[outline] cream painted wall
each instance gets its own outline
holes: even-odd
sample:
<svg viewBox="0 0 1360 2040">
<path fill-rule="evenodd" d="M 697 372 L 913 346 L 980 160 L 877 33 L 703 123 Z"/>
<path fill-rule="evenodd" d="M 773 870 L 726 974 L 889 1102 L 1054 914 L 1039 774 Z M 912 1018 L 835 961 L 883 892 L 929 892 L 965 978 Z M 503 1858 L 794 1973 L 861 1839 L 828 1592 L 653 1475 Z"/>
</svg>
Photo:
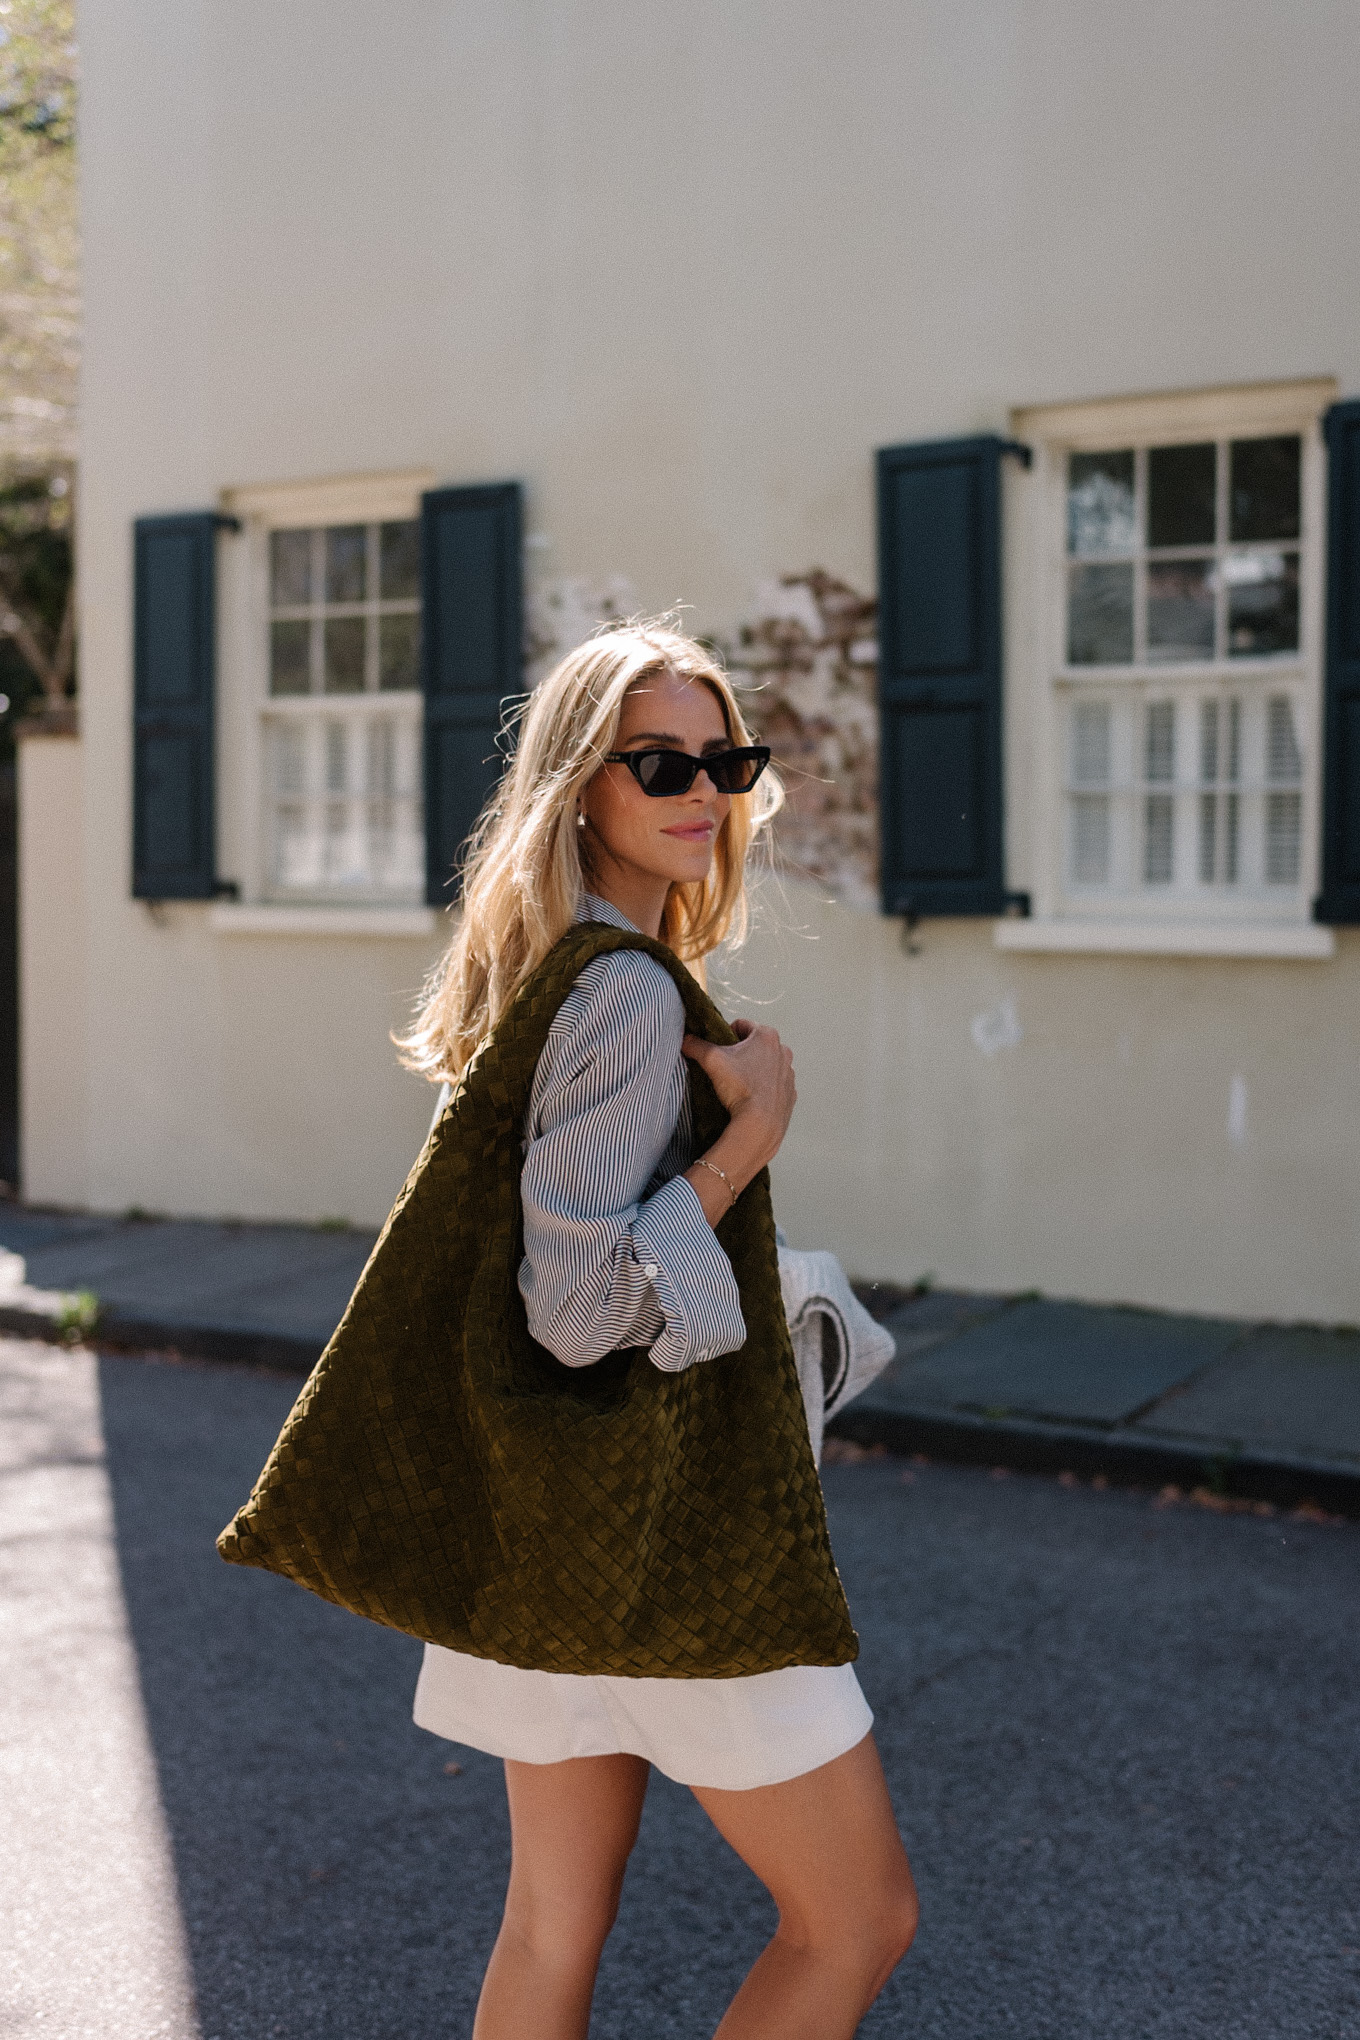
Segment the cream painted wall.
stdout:
<svg viewBox="0 0 1360 2040">
<path fill-rule="evenodd" d="M 90 1098 L 87 1069 L 88 949 L 82 816 L 84 762 L 79 738 L 29 735 L 18 744 L 18 930 L 20 950 L 20 1174 L 24 1197 L 35 1204 L 80 1205 L 87 1201 Z"/>
<path fill-rule="evenodd" d="M 1360 1009 L 1360 932 L 1344 931 L 1333 963 L 1000 955 L 984 925 L 924 923 L 905 954 L 899 922 L 864 921 L 800 888 L 768 889 L 750 946 L 724 966 L 729 1006 L 773 1023 L 794 1049 L 800 1104 L 774 1172 L 777 1209 L 794 1245 L 831 1245 L 855 1274 L 910 1283 L 927 1273 L 944 1285 L 1025 1290 L 1233 1315 L 1360 1321 L 1356 1212 L 1360 1154 L 1360 1070 L 1354 1020 Z"/>
<path fill-rule="evenodd" d="M 447 479 L 524 478 L 536 573 L 628 576 L 646 605 L 688 600 L 699 628 L 729 626 L 761 576 L 816 564 L 872 586 L 872 449 L 898 439 L 1003 427 L 1017 405 L 1322 373 L 1360 391 L 1360 298 L 1341 223 L 1360 175 L 1352 89 L 1360 36 L 1353 0 L 1146 0 L 1138 8 L 1092 8 L 1080 0 L 700 0 L 681 10 L 654 0 L 392 0 L 378 14 L 354 0 L 84 0 L 82 34 L 87 329 L 81 503 L 89 1164 L 71 1201 L 283 1216 L 379 1218 L 421 1138 L 426 1089 L 396 1071 L 388 1039 L 433 951 L 430 941 L 220 936 L 196 906 L 152 918 L 129 899 L 130 521 L 139 513 L 210 505 L 235 484 L 430 466 Z M 1001 957 L 985 927 L 937 923 L 904 958 L 897 925 L 808 907 L 818 943 L 755 942 L 740 982 L 781 1002 L 803 1069 L 804 1104 L 779 1182 L 796 1233 L 832 1239 L 857 1272 L 1023 1284 L 1200 1307 L 1360 1317 L 1349 1213 L 1360 1196 L 1360 1118 L 1351 1070 L 1357 960 L 1283 965 Z M 1012 993 L 1025 1039 L 989 1059 L 971 1044 L 970 1019 Z M 1247 1082 L 1247 1141 L 1224 1144 L 1232 1076 Z"/>
</svg>

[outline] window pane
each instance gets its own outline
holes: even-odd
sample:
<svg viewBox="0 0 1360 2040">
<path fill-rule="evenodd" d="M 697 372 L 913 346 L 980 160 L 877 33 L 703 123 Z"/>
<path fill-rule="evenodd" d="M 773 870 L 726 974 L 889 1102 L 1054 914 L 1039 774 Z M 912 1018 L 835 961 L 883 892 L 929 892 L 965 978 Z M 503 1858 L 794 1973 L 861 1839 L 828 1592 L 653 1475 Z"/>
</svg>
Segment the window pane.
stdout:
<svg viewBox="0 0 1360 2040">
<path fill-rule="evenodd" d="M 277 530 L 270 533 L 271 575 L 271 602 L 274 607 L 303 606 L 311 601 L 310 578 L 312 535 L 311 530 Z"/>
<path fill-rule="evenodd" d="M 1077 556 L 1132 550 L 1137 542 L 1134 490 L 1134 455 L 1129 450 L 1100 454 L 1073 454 L 1069 456 L 1068 499 L 1069 552 Z"/>
<path fill-rule="evenodd" d="M 324 727 L 325 788 L 328 793 L 344 793 L 347 789 L 346 757 L 347 753 L 347 732 L 344 724 L 331 722 Z"/>
<path fill-rule="evenodd" d="M 1199 811 L 1199 877 L 1202 883 L 1212 883 L 1216 875 L 1217 818 L 1219 802 L 1216 794 L 1206 794 L 1200 796 Z"/>
<path fill-rule="evenodd" d="M 327 693 L 363 692 L 365 681 L 365 621 L 363 617 L 327 618 L 324 627 L 324 686 Z"/>
<path fill-rule="evenodd" d="M 1201 704 L 1200 778 L 1204 783 L 1212 784 L 1217 780 L 1219 767 L 1219 738 L 1220 706 L 1217 701 L 1209 700 Z"/>
<path fill-rule="evenodd" d="M 1151 448 L 1148 457 L 1148 545 L 1155 547 L 1213 543 L 1215 536 L 1215 498 L 1216 446 L 1212 444 Z"/>
<path fill-rule="evenodd" d="M 1295 734 L 1291 703 L 1286 696 L 1269 699 L 1267 706 L 1267 778 L 1274 782 L 1297 782 L 1302 776 L 1301 758 Z"/>
<path fill-rule="evenodd" d="M 1173 781 L 1175 776 L 1175 705 L 1173 701 L 1161 701 L 1150 704 L 1147 709 L 1145 739 L 1145 776 L 1149 782 Z"/>
<path fill-rule="evenodd" d="M 1077 885 L 1102 885 L 1108 882 L 1110 841 L 1110 802 L 1107 796 L 1080 795 L 1074 798 L 1072 805 L 1072 878 Z"/>
<path fill-rule="evenodd" d="M 321 866 L 321 848 L 307 807 L 299 803 L 285 803 L 277 809 L 273 866 L 275 884 L 285 890 L 306 890 L 315 887 L 319 881 Z"/>
<path fill-rule="evenodd" d="M 1110 748 L 1111 708 L 1107 702 L 1082 702 L 1075 706 L 1073 718 L 1073 778 L 1078 784 L 1097 785 L 1108 783 L 1110 772 Z"/>
<path fill-rule="evenodd" d="M 1265 871 L 1267 883 L 1297 885 L 1300 874 L 1301 796 L 1297 793 L 1271 793 L 1266 798 L 1266 844 Z"/>
<path fill-rule="evenodd" d="M 366 590 L 367 529 L 362 525 L 329 528 L 326 533 L 326 602 L 331 603 L 354 602 L 365 600 Z"/>
<path fill-rule="evenodd" d="M 309 655 L 311 624 L 305 620 L 275 620 L 271 624 L 270 692 L 274 695 L 306 694 L 310 688 Z"/>
<path fill-rule="evenodd" d="M 1151 663 L 1212 658 L 1214 649 L 1214 578 L 1212 561 L 1153 561 L 1148 568 L 1147 657 Z"/>
<path fill-rule="evenodd" d="M 386 600 L 407 599 L 419 596 L 419 524 L 413 520 L 383 523 L 380 535 L 380 596 Z"/>
<path fill-rule="evenodd" d="M 419 686 L 419 645 L 420 619 L 416 614 L 382 615 L 380 622 L 379 686 L 384 690 L 415 689 Z"/>
<path fill-rule="evenodd" d="M 1068 662 L 1074 665 L 1128 664 L 1133 658 L 1133 568 L 1131 564 L 1078 566 L 1071 569 L 1068 616 Z"/>
<path fill-rule="evenodd" d="M 1245 656 L 1297 651 L 1299 643 L 1299 570 L 1297 553 L 1263 552 L 1233 555 L 1225 559 L 1223 569 L 1228 588 L 1228 635 L 1230 656 Z"/>
<path fill-rule="evenodd" d="M 1230 451 L 1230 540 L 1247 542 L 1298 538 L 1300 534 L 1300 489 L 1301 441 L 1296 435 L 1233 442 Z"/>
<path fill-rule="evenodd" d="M 276 778 L 279 793 L 289 795 L 302 795 L 306 793 L 305 740 L 303 729 L 296 724 L 286 724 L 275 731 Z"/>
<path fill-rule="evenodd" d="M 1173 875 L 1173 837 L 1174 803 L 1171 795 L 1147 795 L 1145 802 L 1144 878 L 1148 884 L 1170 883 Z"/>
<path fill-rule="evenodd" d="M 1223 876 L 1226 883 L 1236 883 L 1238 878 L 1238 857 L 1240 798 L 1235 792 L 1224 796 L 1225 819 L 1225 832 L 1223 866 Z"/>
</svg>

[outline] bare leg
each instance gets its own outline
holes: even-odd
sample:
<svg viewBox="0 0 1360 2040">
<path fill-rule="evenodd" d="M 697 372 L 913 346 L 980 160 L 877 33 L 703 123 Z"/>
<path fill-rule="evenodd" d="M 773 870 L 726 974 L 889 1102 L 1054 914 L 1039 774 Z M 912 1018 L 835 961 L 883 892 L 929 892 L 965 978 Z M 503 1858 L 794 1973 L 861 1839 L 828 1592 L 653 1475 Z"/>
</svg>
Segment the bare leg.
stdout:
<svg viewBox="0 0 1360 2040">
<path fill-rule="evenodd" d="M 808 1774 L 779 1785 L 743 1791 L 695 1790 L 696 1797 L 719 1831 L 767 1887 L 780 1910 L 777 1932 L 752 1969 L 718 2028 L 718 2040 L 849 2040 L 915 1935 L 918 1908 L 915 1887 L 895 1822 L 876 1746 L 869 1735 L 850 1752 Z"/>
<path fill-rule="evenodd" d="M 616 1916 L 626 1864 L 637 1835 L 649 1774 L 645 1760 L 621 1754 L 542 1765 L 505 1761 L 512 1839 L 512 1866 L 503 1920 L 480 1995 L 472 2040 L 586 2040 L 593 1990 L 602 1948 Z"/>
</svg>

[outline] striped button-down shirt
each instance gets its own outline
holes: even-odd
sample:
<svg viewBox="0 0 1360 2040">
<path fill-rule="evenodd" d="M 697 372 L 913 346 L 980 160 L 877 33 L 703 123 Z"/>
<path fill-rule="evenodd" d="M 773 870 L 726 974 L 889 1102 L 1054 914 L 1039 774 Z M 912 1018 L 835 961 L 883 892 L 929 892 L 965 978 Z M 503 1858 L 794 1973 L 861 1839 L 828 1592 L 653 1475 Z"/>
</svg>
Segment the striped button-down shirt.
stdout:
<svg viewBox="0 0 1360 2040">
<path fill-rule="evenodd" d="M 536 1070 L 525 1125 L 522 1189 L 525 1253 L 518 1276 L 531 1334 L 567 1365 L 584 1367 L 620 1347 L 648 1345 L 654 1365 L 670 1373 L 739 1348 L 747 1337 L 733 1270 L 683 1172 L 693 1159 L 687 1066 L 680 1052 L 685 1025 L 683 1004 L 671 976 L 644 951 L 618 951 L 596 958 L 585 968 L 554 1019 Z M 577 919 L 633 928 L 617 908 L 587 894 Z"/>
</svg>

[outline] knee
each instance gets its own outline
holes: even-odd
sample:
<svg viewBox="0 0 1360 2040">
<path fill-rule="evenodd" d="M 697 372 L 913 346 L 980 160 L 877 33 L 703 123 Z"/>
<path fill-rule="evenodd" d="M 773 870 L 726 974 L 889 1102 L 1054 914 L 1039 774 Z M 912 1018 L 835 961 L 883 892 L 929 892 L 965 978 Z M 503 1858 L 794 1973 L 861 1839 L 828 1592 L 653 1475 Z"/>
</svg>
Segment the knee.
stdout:
<svg viewBox="0 0 1360 2040">
<path fill-rule="evenodd" d="M 880 1886 L 871 1896 L 867 1896 L 852 1917 L 838 1922 L 832 1937 L 836 1957 L 876 1994 L 913 1943 L 919 1922 L 919 1903 L 914 1883 L 905 1867 L 902 1876 Z"/>
<path fill-rule="evenodd" d="M 514 1889 L 513 1884 L 505 1908 L 504 1929 L 533 1959 L 558 1968 L 597 1961 L 618 1915 L 621 1886 L 591 1891 L 539 1893 Z"/>
<path fill-rule="evenodd" d="M 919 1923 L 919 1900 L 914 1882 L 908 1874 L 891 1894 L 886 1896 L 878 1923 L 878 1929 L 883 1953 L 890 1969 L 905 1955 L 914 1941 Z"/>
</svg>

